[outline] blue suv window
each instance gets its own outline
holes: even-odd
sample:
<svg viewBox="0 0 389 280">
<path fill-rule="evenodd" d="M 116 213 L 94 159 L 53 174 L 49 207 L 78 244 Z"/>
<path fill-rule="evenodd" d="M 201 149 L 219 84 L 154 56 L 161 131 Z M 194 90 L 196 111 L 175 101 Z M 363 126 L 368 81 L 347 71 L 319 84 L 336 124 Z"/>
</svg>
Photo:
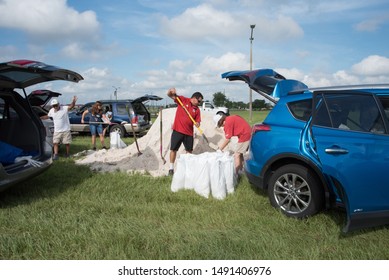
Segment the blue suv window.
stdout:
<svg viewBox="0 0 389 280">
<path fill-rule="evenodd" d="M 309 99 L 305 100 L 301 100 L 293 102 L 288 103 L 288 107 L 290 111 L 295 118 L 303 121 L 307 121 L 311 115 L 312 109 L 312 99 Z"/>
<path fill-rule="evenodd" d="M 384 118 L 386 118 L 386 121 L 389 121 L 389 98 L 385 97 L 380 97 L 379 99 L 382 105 L 384 112 Z"/>
<path fill-rule="evenodd" d="M 118 115 L 126 115 L 128 114 L 127 109 L 125 104 L 117 104 L 117 111 Z"/>
<path fill-rule="evenodd" d="M 378 133 L 386 133 L 383 119 L 378 105 L 373 95 L 360 95 L 356 94 L 352 96 L 349 94 L 328 94 L 326 95 L 319 95 L 317 104 L 318 104 L 317 114 L 313 123 L 315 125 L 341 129 L 347 130 Z"/>
</svg>

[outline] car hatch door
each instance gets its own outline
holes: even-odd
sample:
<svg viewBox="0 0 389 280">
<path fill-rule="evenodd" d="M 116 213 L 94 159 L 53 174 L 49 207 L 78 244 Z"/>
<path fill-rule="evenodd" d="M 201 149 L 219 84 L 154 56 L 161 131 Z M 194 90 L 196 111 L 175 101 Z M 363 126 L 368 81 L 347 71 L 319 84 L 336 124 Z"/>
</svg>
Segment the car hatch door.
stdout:
<svg viewBox="0 0 389 280">
<path fill-rule="evenodd" d="M 271 69 L 256 69 L 258 70 L 242 71 L 232 71 L 224 73 L 220 76 L 231 81 L 240 80 L 246 82 L 250 88 L 257 92 L 264 97 L 272 102 L 277 103 L 277 100 L 282 97 L 285 96 L 291 92 L 298 91 L 303 91 L 308 88 L 304 83 L 295 80 L 287 79 L 283 76 Z"/>
<path fill-rule="evenodd" d="M 55 92 L 48 90 L 35 90 L 30 93 L 27 98 L 32 106 L 36 106 L 45 107 L 48 103 L 48 101 L 52 98 L 60 97 L 61 93 Z"/>
<path fill-rule="evenodd" d="M 29 86 L 44 82 L 56 80 L 61 80 L 74 82 L 78 82 L 84 78 L 79 74 L 70 70 L 65 69 L 35 61 L 27 60 L 17 60 L 9 62 L 0 63 L 0 78 L 3 88 L 25 88 Z"/>
<path fill-rule="evenodd" d="M 147 95 L 149 94 L 145 95 L 141 97 L 135 99 L 131 102 L 142 102 L 142 103 L 146 101 L 152 100 L 153 101 L 158 101 L 164 99 L 160 97 L 155 95 Z"/>
<path fill-rule="evenodd" d="M 347 212 L 347 224 L 343 230 L 346 232 L 365 227 L 380 225 L 388 223 L 389 207 L 389 196 L 387 168 L 389 161 L 389 137 L 386 131 L 377 133 L 363 129 L 363 115 L 369 106 L 377 106 L 375 98 L 371 95 L 356 94 L 352 95 L 332 92 L 315 94 L 315 104 L 319 104 L 314 112 L 311 129 L 316 151 L 323 173 L 327 175 L 330 182 L 336 188 L 336 192 L 344 204 Z M 382 117 L 377 113 L 376 118 Z"/>
</svg>

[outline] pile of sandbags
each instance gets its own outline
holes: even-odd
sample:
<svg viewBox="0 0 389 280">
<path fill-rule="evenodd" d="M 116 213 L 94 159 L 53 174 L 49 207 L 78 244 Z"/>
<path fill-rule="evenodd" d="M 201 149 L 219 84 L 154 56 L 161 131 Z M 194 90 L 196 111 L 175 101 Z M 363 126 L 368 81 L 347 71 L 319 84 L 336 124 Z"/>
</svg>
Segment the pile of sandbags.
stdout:
<svg viewBox="0 0 389 280">
<path fill-rule="evenodd" d="M 181 154 L 176 162 L 177 166 L 172 180 L 171 189 L 174 193 L 181 189 L 188 189 L 193 190 L 198 194 L 206 198 L 207 198 L 211 195 L 216 199 L 222 200 L 229 194 L 233 193 L 237 183 L 237 179 L 234 170 L 234 158 L 227 152 L 206 152 L 198 155 L 190 154 Z"/>
</svg>

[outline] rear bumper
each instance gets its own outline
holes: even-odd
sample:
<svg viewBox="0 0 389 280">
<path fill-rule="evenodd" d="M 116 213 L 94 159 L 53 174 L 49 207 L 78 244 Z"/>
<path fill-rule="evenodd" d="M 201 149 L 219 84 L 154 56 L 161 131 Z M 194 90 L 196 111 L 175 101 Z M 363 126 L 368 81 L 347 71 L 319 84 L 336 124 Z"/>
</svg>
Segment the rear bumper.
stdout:
<svg viewBox="0 0 389 280">
<path fill-rule="evenodd" d="M 126 123 L 128 124 L 123 124 L 124 127 L 126 132 L 129 134 L 132 134 L 134 129 L 135 133 L 139 133 L 143 132 L 147 130 L 151 127 L 151 124 L 139 125 L 135 124 L 132 129 L 131 124 Z"/>
<path fill-rule="evenodd" d="M 263 178 L 263 177 L 256 176 L 251 173 L 250 173 L 246 170 L 245 169 L 245 173 L 247 177 L 249 182 L 253 185 L 257 187 L 257 188 L 264 189 Z"/>
<path fill-rule="evenodd" d="M 388 224 L 389 216 L 389 211 L 387 210 L 385 211 L 379 211 L 367 213 L 354 213 L 348 216 L 348 218 L 347 223 L 343 229 L 344 234 L 345 233 L 369 227 L 373 227 L 386 225 Z"/>
<path fill-rule="evenodd" d="M 40 167 L 26 166 L 28 167 L 23 166 L 28 162 L 23 161 L 5 167 L 0 164 L 0 192 L 5 190 L 12 186 L 24 181 L 30 178 L 37 176 L 47 170 L 52 164 L 52 160 L 50 155 L 50 158 L 47 158 L 43 161 L 41 161 L 42 165 Z"/>
</svg>

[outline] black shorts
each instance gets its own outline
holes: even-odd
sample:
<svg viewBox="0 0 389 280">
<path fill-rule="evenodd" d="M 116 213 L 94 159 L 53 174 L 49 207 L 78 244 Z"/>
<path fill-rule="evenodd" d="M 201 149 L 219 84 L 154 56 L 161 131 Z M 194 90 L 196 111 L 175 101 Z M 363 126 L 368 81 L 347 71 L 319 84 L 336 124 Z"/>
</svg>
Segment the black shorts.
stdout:
<svg viewBox="0 0 389 280">
<path fill-rule="evenodd" d="M 194 140 L 193 136 L 183 134 L 174 130 L 173 131 L 171 137 L 171 145 L 170 149 L 177 152 L 183 142 L 186 151 L 188 152 L 192 152 L 193 150 L 193 146 Z"/>
</svg>

